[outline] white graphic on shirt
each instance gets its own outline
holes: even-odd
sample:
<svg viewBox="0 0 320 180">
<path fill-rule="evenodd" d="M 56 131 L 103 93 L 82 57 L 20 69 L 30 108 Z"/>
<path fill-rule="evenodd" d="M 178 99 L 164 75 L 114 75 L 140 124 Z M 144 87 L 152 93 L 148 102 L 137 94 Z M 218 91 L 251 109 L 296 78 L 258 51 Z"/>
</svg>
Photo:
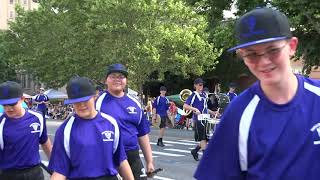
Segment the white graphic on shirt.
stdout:
<svg viewBox="0 0 320 180">
<path fill-rule="evenodd" d="M 137 114 L 136 108 L 131 106 L 129 107 L 125 108 L 129 110 L 129 112 L 127 113 L 132 114 Z"/>
<path fill-rule="evenodd" d="M 32 127 L 33 131 L 32 129 L 31 133 L 35 133 L 40 132 L 40 124 L 38 123 L 33 123 L 28 127 Z"/>
<path fill-rule="evenodd" d="M 314 145 L 319 145 L 320 143 L 320 123 L 318 123 L 314 125 L 310 130 L 313 132 L 316 130 L 318 134 L 319 138 L 319 140 L 313 142 Z"/>
<path fill-rule="evenodd" d="M 103 141 L 114 141 L 114 139 L 112 139 L 112 134 L 114 134 L 114 132 L 110 131 L 105 131 L 101 133 L 103 136 Z"/>
</svg>

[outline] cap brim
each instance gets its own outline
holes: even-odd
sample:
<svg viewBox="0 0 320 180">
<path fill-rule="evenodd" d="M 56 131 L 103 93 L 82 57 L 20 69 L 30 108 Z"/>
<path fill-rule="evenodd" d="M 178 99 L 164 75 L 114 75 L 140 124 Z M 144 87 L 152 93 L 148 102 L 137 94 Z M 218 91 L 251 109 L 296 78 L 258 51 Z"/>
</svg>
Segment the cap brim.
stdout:
<svg viewBox="0 0 320 180">
<path fill-rule="evenodd" d="M 279 37 L 264 39 L 256 41 L 254 41 L 242 44 L 229 49 L 226 51 L 230 52 L 234 51 L 238 49 L 247 47 L 263 43 L 264 43 L 280 40 L 286 39 L 289 37 L 285 37 L 286 36 L 282 37 Z"/>
<path fill-rule="evenodd" d="M 3 105 L 9 104 L 13 104 L 17 102 L 22 98 L 20 97 L 18 98 L 4 99 L 0 100 L 0 104 Z"/>
<path fill-rule="evenodd" d="M 65 106 L 67 104 L 71 104 L 76 103 L 89 101 L 88 100 L 92 97 L 94 96 L 92 95 L 88 96 L 82 97 L 81 98 L 69 99 L 65 100 L 64 102 Z"/>
<path fill-rule="evenodd" d="M 112 73 L 120 73 L 126 76 L 127 77 L 128 76 L 128 72 L 126 71 L 116 70 L 112 70 L 108 72 L 107 75 L 107 76 L 111 74 Z"/>
</svg>

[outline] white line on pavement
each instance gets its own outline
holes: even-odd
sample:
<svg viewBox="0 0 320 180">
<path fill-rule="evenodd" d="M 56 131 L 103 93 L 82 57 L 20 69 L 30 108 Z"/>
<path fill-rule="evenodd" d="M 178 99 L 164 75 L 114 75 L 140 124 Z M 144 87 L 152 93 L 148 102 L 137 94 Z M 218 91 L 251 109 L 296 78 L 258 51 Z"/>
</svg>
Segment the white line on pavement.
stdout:
<svg viewBox="0 0 320 180">
<path fill-rule="evenodd" d="M 178 140 L 178 141 L 190 143 L 198 144 L 200 143 L 190 140 Z"/>
<path fill-rule="evenodd" d="M 167 156 L 179 157 L 186 156 L 184 155 L 177 154 L 167 153 L 157 151 L 152 151 L 152 154 L 155 154 Z M 140 151 L 141 153 L 141 150 Z"/>
<path fill-rule="evenodd" d="M 174 180 L 174 179 L 162 177 L 160 176 L 155 176 L 152 178 L 156 179 L 165 180 Z"/>
<path fill-rule="evenodd" d="M 170 151 L 179 152 L 186 153 L 190 153 L 190 151 L 188 150 L 174 149 L 165 149 L 163 150 Z"/>
<path fill-rule="evenodd" d="M 169 141 L 162 141 L 166 143 L 177 144 L 184 145 L 193 146 L 196 144 L 186 143 L 181 142 Z"/>
<path fill-rule="evenodd" d="M 144 158 L 144 155 L 143 154 L 139 154 L 140 157 L 143 158 Z M 159 156 L 152 156 L 154 158 Z"/>
<path fill-rule="evenodd" d="M 149 143 L 152 145 L 156 145 L 158 143 L 152 142 Z M 174 146 L 170 144 L 169 144 L 165 144 L 165 146 Z"/>
</svg>

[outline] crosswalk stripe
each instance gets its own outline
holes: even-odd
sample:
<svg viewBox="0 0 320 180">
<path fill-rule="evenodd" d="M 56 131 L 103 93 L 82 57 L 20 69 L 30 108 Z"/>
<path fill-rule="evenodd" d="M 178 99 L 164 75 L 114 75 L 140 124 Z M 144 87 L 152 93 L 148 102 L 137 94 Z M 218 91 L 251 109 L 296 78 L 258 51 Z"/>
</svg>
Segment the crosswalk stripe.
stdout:
<svg viewBox="0 0 320 180">
<path fill-rule="evenodd" d="M 190 143 L 198 144 L 200 143 L 190 140 L 178 140 L 178 141 Z"/>
<path fill-rule="evenodd" d="M 179 157 L 185 156 L 186 155 L 176 154 L 168 153 L 156 151 L 152 151 L 153 154 L 163 155 L 166 156 Z"/>
<path fill-rule="evenodd" d="M 188 150 L 174 149 L 165 149 L 163 150 L 170 151 L 179 152 L 186 153 L 190 153 L 190 151 Z"/>
<path fill-rule="evenodd" d="M 186 143 L 181 142 L 169 141 L 162 141 L 166 143 L 177 144 L 184 145 L 193 146 L 196 144 Z"/>
<path fill-rule="evenodd" d="M 166 180 L 174 180 L 174 179 L 162 177 L 160 176 L 154 176 L 153 179 Z"/>
<path fill-rule="evenodd" d="M 144 158 L 144 155 L 143 154 L 139 154 L 140 157 L 143 158 Z M 152 156 L 154 158 L 159 156 Z"/>
<path fill-rule="evenodd" d="M 158 143 L 152 142 L 149 143 L 152 145 L 156 145 Z M 169 144 L 165 144 L 165 146 L 174 146 L 170 144 Z"/>
</svg>

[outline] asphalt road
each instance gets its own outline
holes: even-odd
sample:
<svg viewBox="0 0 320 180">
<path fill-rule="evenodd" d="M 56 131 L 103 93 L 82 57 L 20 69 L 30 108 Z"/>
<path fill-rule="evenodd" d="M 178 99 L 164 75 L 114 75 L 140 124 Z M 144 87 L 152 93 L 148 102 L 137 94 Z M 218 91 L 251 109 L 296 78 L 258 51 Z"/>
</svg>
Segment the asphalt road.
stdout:
<svg viewBox="0 0 320 180">
<path fill-rule="evenodd" d="M 159 132 L 159 128 L 152 128 L 150 136 L 151 144 L 155 166 L 155 168 L 163 168 L 163 171 L 159 173 L 151 179 L 166 180 L 190 180 L 194 179 L 192 174 L 194 173 L 198 163 L 191 157 L 190 150 L 195 147 L 197 143 L 193 139 L 193 130 L 166 129 L 166 134 L 164 140 L 165 147 L 160 147 L 156 145 L 157 140 Z M 53 142 L 54 136 L 56 130 L 63 121 L 57 120 L 47 120 L 47 125 L 49 137 Z M 43 151 L 40 150 L 41 159 L 44 164 L 49 163 Z M 49 179 L 49 174 L 45 173 L 46 179 L 47 180 Z M 141 151 L 140 156 L 143 157 L 142 153 Z"/>
</svg>

